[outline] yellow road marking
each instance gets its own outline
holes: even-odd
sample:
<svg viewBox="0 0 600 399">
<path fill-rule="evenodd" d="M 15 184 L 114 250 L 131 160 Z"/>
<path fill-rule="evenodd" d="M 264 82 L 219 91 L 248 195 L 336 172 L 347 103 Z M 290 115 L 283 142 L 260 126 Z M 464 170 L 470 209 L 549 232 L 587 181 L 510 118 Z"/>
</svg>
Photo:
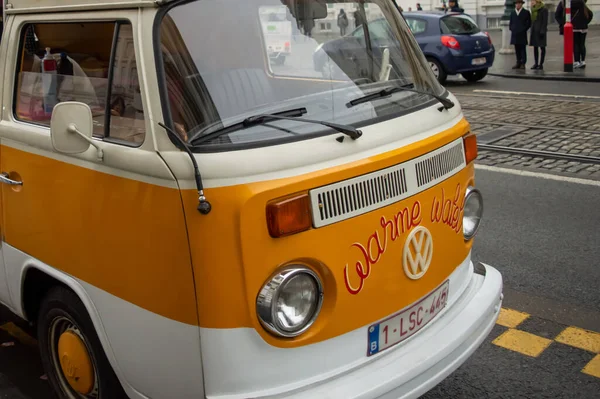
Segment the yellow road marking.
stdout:
<svg viewBox="0 0 600 399">
<path fill-rule="evenodd" d="M 0 329 L 2 329 L 22 343 L 29 346 L 37 346 L 37 340 L 36 340 L 12 322 L 10 322 L 0 326 Z"/>
<path fill-rule="evenodd" d="M 555 338 L 556 341 L 564 344 L 582 349 L 595 353 L 600 353 L 600 334 L 595 332 L 590 331 L 575 327 L 568 327 L 560 333 L 558 337 Z"/>
<path fill-rule="evenodd" d="M 509 329 L 493 341 L 493 344 L 523 354 L 533 357 L 538 357 L 552 342 L 552 340 L 537 336 L 533 334 L 511 328 Z"/>
<path fill-rule="evenodd" d="M 600 355 L 596 355 L 584 368 L 582 372 L 595 377 L 600 378 Z"/>
<path fill-rule="evenodd" d="M 505 308 L 501 308 L 499 318 L 498 316 L 497 324 L 507 327 L 511 328 L 515 328 L 530 316 L 529 314 L 510 309 Z"/>
</svg>

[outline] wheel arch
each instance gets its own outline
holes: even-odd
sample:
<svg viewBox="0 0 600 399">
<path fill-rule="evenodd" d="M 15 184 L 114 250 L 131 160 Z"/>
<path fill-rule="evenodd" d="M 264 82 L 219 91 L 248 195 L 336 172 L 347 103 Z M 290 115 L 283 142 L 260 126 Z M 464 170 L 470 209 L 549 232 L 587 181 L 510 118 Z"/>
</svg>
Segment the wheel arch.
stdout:
<svg viewBox="0 0 600 399">
<path fill-rule="evenodd" d="M 445 72 L 448 74 L 450 74 L 447 69 L 446 65 L 442 62 L 438 55 L 435 54 L 430 52 L 424 52 L 424 54 L 426 58 L 427 59 L 431 58 L 438 62 L 438 63 L 444 71 Z"/>
<path fill-rule="evenodd" d="M 36 323 L 39 310 L 43 299 L 54 286 L 61 286 L 70 290 L 77 296 L 84 306 L 92 322 L 105 354 L 121 385 L 130 398 L 142 398 L 146 397 L 133 388 L 124 377 L 103 325 L 98 311 L 84 287 L 74 278 L 58 270 L 31 259 L 28 263 L 24 265 L 21 272 L 20 297 L 21 316 L 30 323 Z"/>
</svg>

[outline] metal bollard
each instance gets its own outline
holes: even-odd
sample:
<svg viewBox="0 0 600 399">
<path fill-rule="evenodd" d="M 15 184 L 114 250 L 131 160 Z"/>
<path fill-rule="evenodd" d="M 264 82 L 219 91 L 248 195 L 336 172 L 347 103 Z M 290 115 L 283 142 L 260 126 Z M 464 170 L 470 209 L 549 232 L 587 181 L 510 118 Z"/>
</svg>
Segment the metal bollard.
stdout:
<svg viewBox="0 0 600 399">
<path fill-rule="evenodd" d="M 574 57 L 573 52 L 573 27 L 571 23 L 571 0 L 566 0 L 565 8 L 565 12 L 564 39 L 564 72 L 573 72 L 573 61 Z"/>
</svg>

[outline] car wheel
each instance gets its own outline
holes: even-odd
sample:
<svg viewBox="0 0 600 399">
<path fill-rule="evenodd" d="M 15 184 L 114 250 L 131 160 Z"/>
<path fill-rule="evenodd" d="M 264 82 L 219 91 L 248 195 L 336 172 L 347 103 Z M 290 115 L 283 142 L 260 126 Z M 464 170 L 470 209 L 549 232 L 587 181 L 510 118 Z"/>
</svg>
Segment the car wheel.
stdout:
<svg viewBox="0 0 600 399">
<path fill-rule="evenodd" d="M 104 352 L 92 322 L 83 304 L 73 292 L 63 287 L 55 287 L 49 291 L 43 302 L 39 311 L 37 330 L 42 361 L 49 382 L 60 398 L 77 399 L 87 398 L 110 399 L 116 399 L 127 398 Z"/>
<path fill-rule="evenodd" d="M 476 71 L 466 72 L 461 75 L 468 81 L 471 82 L 475 82 L 481 80 L 487 75 L 488 70 L 487 68 L 485 69 Z"/>
<path fill-rule="evenodd" d="M 434 74 L 434 75 L 440 84 L 444 84 L 445 83 L 447 78 L 447 74 L 443 67 L 441 65 L 436 59 L 431 57 L 427 57 L 427 60 L 431 69 Z"/>
</svg>

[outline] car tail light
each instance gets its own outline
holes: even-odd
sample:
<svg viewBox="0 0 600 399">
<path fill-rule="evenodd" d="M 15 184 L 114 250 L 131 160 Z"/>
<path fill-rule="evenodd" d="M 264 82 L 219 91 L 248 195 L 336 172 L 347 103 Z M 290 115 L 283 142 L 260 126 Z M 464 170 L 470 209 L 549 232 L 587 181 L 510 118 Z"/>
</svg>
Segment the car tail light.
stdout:
<svg viewBox="0 0 600 399">
<path fill-rule="evenodd" d="M 441 37 L 441 41 L 443 45 L 449 48 L 457 50 L 460 49 L 460 45 L 458 41 L 453 36 L 449 36 L 445 35 Z"/>
<path fill-rule="evenodd" d="M 488 32 L 484 32 L 488 39 L 489 44 L 492 45 L 492 42 L 490 34 Z"/>
</svg>

